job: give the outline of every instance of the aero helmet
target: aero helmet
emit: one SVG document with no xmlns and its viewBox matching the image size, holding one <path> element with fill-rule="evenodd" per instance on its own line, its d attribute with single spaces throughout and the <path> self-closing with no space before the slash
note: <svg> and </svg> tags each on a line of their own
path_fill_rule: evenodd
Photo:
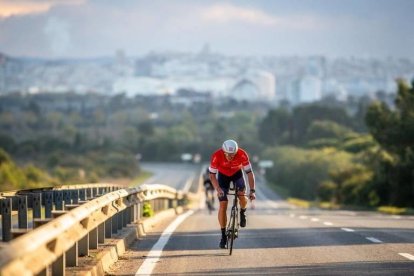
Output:
<svg viewBox="0 0 414 276">
<path fill-rule="evenodd" d="M 238 145 L 236 141 L 232 140 L 225 140 L 222 146 L 222 150 L 226 153 L 233 154 L 237 153 L 238 149 Z"/>
</svg>

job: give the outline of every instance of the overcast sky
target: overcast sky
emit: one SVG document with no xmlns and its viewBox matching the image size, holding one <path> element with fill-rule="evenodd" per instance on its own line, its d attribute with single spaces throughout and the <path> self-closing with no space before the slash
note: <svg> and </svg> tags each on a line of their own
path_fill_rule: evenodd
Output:
<svg viewBox="0 0 414 276">
<path fill-rule="evenodd" d="M 231 55 L 294 55 L 305 56 L 310 55 L 373 57 L 406 57 L 414 59 L 414 0 L 241 0 L 235 1 L 193 0 L 37 0 L 0 0 L 0 52 L 15 56 L 48 57 L 52 58 L 67 57 L 93 57 L 114 55 L 116 50 L 121 49 L 129 56 L 140 56 L 152 51 L 176 50 L 181 51 L 198 52 L 208 42 L 213 51 Z"/>
</svg>

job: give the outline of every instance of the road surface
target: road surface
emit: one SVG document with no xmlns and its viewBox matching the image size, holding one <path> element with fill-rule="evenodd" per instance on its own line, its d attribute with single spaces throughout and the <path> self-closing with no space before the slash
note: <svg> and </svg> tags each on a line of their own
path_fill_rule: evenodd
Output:
<svg viewBox="0 0 414 276">
<path fill-rule="evenodd" d="M 139 272 L 147 271 L 153 275 L 319 275 L 414 275 L 414 218 L 410 216 L 403 217 L 367 212 L 309 210 L 296 208 L 283 201 L 262 183 L 258 180 L 257 189 L 257 198 L 254 209 L 248 208 L 247 227 L 240 230 L 239 237 L 235 242 L 233 256 L 228 256 L 228 251 L 218 248 L 220 236 L 216 214 L 209 215 L 206 208 L 196 210 L 177 226 L 174 232 L 160 237 L 163 232 L 174 220 L 166 221 L 157 226 L 145 237 L 135 242 L 122 258 L 112 266 L 109 275 L 143 275 Z M 163 249 L 159 246 L 164 243 Z"/>
</svg>

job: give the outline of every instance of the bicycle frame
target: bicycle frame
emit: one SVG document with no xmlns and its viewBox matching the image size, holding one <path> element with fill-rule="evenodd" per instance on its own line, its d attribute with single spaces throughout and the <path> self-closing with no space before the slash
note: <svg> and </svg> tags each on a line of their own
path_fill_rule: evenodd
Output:
<svg viewBox="0 0 414 276">
<path fill-rule="evenodd" d="M 239 218 L 238 213 L 239 215 L 238 204 L 238 191 L 237 187 L 238 186 L 234 187 L 234 193 L 228 193 L 228 195 L 234 195 L 233 204 L 231 209 L 230 218 L 227 227 L 226 231 L 227 239 L 227 247 L 229 250 L 229 255 L 233 255 L 232 254 L 234 239 L 238 236 L 239 222 Z"/>
</svg>

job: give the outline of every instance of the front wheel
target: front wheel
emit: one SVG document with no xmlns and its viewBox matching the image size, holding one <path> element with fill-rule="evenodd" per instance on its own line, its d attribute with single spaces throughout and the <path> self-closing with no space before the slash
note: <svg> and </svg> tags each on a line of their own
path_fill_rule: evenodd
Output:
<svg viewBox="0 0 414 276">
<path fill-rule="evenodd" d="M 233 243 L 234 243 L 235 235 L 236 210 L 233 208 L 231 212 L 229 227 L 228 232 L 228 238 L 227 242 L 228 242 L 229 255 L 232 255 Z"/>
</svg>

